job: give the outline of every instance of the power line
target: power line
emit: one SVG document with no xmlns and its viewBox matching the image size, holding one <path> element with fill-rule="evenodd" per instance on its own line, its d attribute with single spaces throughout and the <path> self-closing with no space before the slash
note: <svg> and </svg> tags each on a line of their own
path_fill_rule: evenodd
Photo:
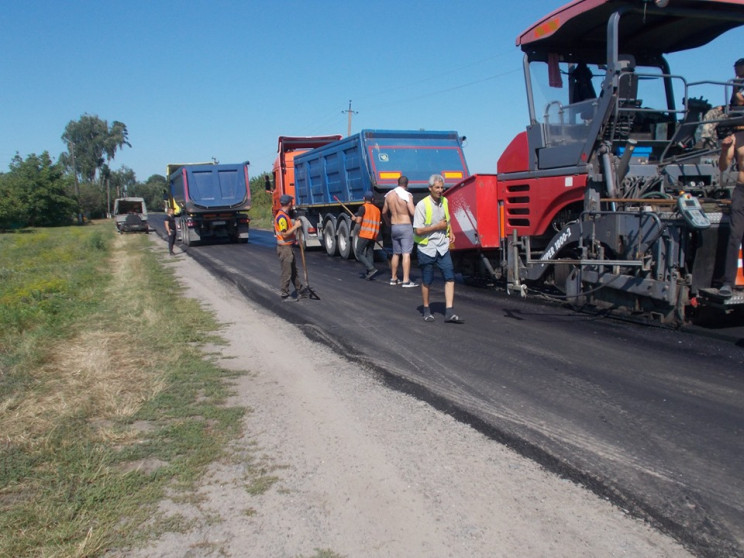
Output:
<svg viewBox="0 0 744 558">
<path fill-rule="evenodd" d="M 392 87 L 391 87 L 374 92 L 370 92 L 362 99 L 375 98 L 401 90 L 408 90 L 420 84 L 442 79 L 442 76 L 453 74 L 472 67 L 481 65 L 486 62 L 512 55 L 514 51 L 504 51 L 495 55 L 480 59 L 467 64 L 464 64 L 454 68 L 434 72 L 430 75 L 417 80 L 411 81 Z M 517 68 L 521 70 L 521 65 Z"/>
<path fill-rule="evenodd" d="M 428 91 L 419 95 L 385 103 L 381 103 L 376 105 L 371 105 L 370 108 L 380 108 L 417 100 L 461 89 L 496 79 L 514 73 L 520 72 L 521 68 L 485 77 L 481 79 L 458 85 L 434 91 Z"/>
</svg>

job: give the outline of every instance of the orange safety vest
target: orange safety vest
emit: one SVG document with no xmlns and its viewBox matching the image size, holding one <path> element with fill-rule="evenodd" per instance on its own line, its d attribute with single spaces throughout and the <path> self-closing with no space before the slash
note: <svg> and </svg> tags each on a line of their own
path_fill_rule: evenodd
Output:
<svg viewBox="0 0 744 558">
<path fill-rule="evenodd" d="M 274 222 L 275 235 L 277 239 L 278 246 L 295 245 L 295 234 L 286 237 L 282 237 L 280 233 L 287 231 L 292 224 L 292 220 L 284 210 L 279 210 L 276 215 Z"/>
<path fill-rule="evenodd" d="M 375 240 L 379 234 L 381 213 L 379 209 L 371 203 L 365 202 L 363 206 L 365 210 L 358 235 L 361 238 Z"/>
</svg>

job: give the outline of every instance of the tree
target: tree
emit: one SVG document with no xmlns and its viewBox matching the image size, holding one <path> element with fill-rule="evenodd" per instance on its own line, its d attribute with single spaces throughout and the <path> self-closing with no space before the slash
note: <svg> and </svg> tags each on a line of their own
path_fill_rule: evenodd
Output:
<svg viewBox="0 0 744 558">
<path fill-rule="evenodd" d="M 163 193 L 167 188 L 167 184 L 166 180 L 162 175 L 154 174 L 149 177 L 145 183 L 138 183 L 131 187 L 128 191 L 130 195 L 144 198 L 149 210 L 157 210 L 159 211 L 164 209 L 163 197 Z"/>
<path fill-rule="evenodd" d="M 108 130 L 107 135 L 104 141 L 103 149 L 106 159 L 106 163 L 105 167 L 108 169 L 111 162 L 114 158 L 117 150 L 121 148 L 125 145 L 132 147 L 128 140 L 128 132 L 125 124 L 118 121 L 114 121 Z M 110 190 L 110 173 L 107 173 L 106 179 L 107 205 L 107 210 L 110 215 L 111 211 Z"/>
<path fill-rule="evenodd" d="M 132 189 L 137 183 L 135 172 L 128 167 L 122 166 L 119 170 L 111 172 L 108 178 L 117 198 L 127 196 Z"/>
<path fill-rule="evenodd" d="M 109 128 L 108 122 L 95 115 L 84 114 L 78 121 L 70 121 L 65 128 L 62 138 L 68 148 L 68 152 L 60 155 L 60 161 L 71 169 L 76 179 L 91 182 L 95 182 L 97 178 L 101 181 L 101 187 L 106 189 L 107 194 L 109 185 L 104 176 L 104 162 L 108 167 L 115 156 L 116 152 L 125 145 L 131 147 L 128 138 L 128 130 L 124 123 L 115 120 Z M 107 209 L 110 211 L 110 195 L 107 195 Z M 75 192 L 79 196 L 79 189 Z"/>
<path fill-rule="evenodd" d="M 4 175 L 0 184 L 0 197 L 3 201 L 0 205 L 0 226 L 6 228 L 24 226 L 55 226 L 71 224 L 78 203 L 67 195 L 68 184 L 61 165 L 53 163 L 47 151 L 38 156 L 32 153 L 24 161 L 17 153 L 10 165 L 10 172 Z"/>
<path fill-rule="evenodd" d="M 271 175 L 268 173 L 263 173 L 250 179 L 251 201 L 251 209 L 250 214 L 252 222 L 252 226 L 272 228 L 272 196 L 265 191 L 265 179 Z"/>
<path fill-rule="evenodd" d="M 69 121 L 61 138 L 68 145 L 68 153 L 61 157 L 61 161 L 69 165 L 82 181 L 95 182 L 97 174 L 104 162 L 104 146 L 108 133 L 108 123 L 95 115 L 84 114 L 78 121 Z"/>
<path fill-rule="evenodd" d="M 90 182 L 83 182 L 79 184 L 79 191 L 78 196 L 80 208 L 83 214 L 89 219 L 105 218 L 107 211 L 107 203 L 105 195 L 98 184 Z"/>
<path fill-rule="evenodd" d="M 28 221 L 27 209 L 24 204 L 19 181 L 12 175 L 8 173 L 0 174 L 0 230 L 15 229 L 25 227 Z"/>
</svg>

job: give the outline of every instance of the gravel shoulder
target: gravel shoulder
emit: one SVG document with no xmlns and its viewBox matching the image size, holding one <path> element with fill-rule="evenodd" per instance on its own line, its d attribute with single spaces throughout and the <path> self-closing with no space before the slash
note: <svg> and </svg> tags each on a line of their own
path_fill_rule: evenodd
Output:
<svg viewBox="0 0 744 558">
<path fill-rule="evenodd" d="M 213 348 L 221 366 L 241 372 L 230 404 L 247 407 L 244 435 L 231 449 L 238 458 L 249 450 L 277 480 L 268 490 L 256 495 L 246 486 L 246 462 L 237 458 L 214 463 L 192 498 L 163 501 L 161 509 L 165 514 L 180 514 L 191 520 L 188 532 L 166 535 L 127 556 L 340 557 L 596 557 L 690 557 L 685 548 L 588 491 L 551 473 L 427 404 L 383 386 L 373 374 L 307 338 L 296 328 L 246 299 L 234 289 L 215 278 L 190 258 L 182 255 L 171 262 L 186 288 L 186 296 L 200 300 L 220 318 L 227 345 Z"/>
</svg>

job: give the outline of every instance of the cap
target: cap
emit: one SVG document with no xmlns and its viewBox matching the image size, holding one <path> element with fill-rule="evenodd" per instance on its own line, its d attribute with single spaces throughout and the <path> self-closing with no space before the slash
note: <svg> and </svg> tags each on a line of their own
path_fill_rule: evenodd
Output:
<svg viewBox="0 0 744 558">
<path fill-rule="evenodd" d="M 292 196 L 285 194 L 281 196 L 280 195 L 279 201 L 280 205 L 287 205 L 292 202 L 293 198 Z"/>
<path fill-rule="evenodd" d="M 371 201 L 374 199 L 374 195 L 372 191 L 371 190 L 367 190 L 364 194 L 363 199 L 366 200 Z"/>
<path fill-rule="evenodd" d="M 744 65 L 744 58 L 739 58 L 734 64 L 735 67 Z"/>
</svg>

